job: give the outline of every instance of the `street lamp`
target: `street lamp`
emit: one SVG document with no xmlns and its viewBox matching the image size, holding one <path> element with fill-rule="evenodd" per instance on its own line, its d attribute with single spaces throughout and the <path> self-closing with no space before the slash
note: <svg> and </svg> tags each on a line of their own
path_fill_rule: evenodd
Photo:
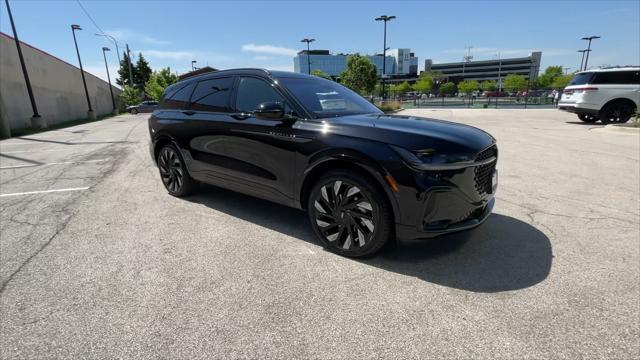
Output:
<svg viewBox="0 0 640 360">
<path fill-rule="evenodd" d="M 386 34 L 387 22 L 392 20 L 396 18 L 396 16 L 391 16 L 383 15 L 374 19 L 377 21 L 383 21 L 384 23 L 384 27 L 383 50 L 383 64 L 382 77 L 381 75 L 382 81 L 382 100 L 385 100 L 385 87 L 386 65 L 386 52 L 387 48 L 386 43 Z"/>
<path fill-rule="evenodd" d="M 78 59 L 81 72 L 82 82 L 83 80 L 84 89 L 88 105 L 88 111 L 87 115 L 90 120 L 95 120 L 96 118 L 95 114 L 92 108 L 88 91 L 86 81 L 82 64 L 76 38 L 75 31 L 83 29 L 78 25 L 72 24 L 71 27 Z"/>
<path fill-rule="evenodd" d="M 112 103 L 112 111 L 115 115 L 116 111 L 116 106 L 112 88 L 111 84 L 109 71 L 106 58 L 106 51 L 110 51 L 111 50 L 107 47 L 102 47 L 103 55 L 108 79 L 109 87 Z"/>
<path fill-rule="evenodd" d="M 103 34 L 95 33 L 96 36 L 102 36 L 107 38 L 111 40 L 111 41 L 115 46 L 118 59 L 118 60 L 119 65 L 121 61 L 120 54 L 118 44 L 116 40 L 113 36 L 107 34 Z"/>
<path fill-rule="evenodd" d="M 587 37 L 584 37 L 580 40 L 586 40 L 588 41 L 588 45 L 586 58 L 584 66 L 585 71 L 587 68 L 588 61 L 589 57 L 589 53 L 591 50 L 590 48 L 592 40 L 601 38 L 599 37 L 601 36 L 591 36 Z"/>
<path fill-rule="evenodd" d="M 198 62 L 196 60 L 192 60 L 191 63 L 192 71 L 196 70 L 195 69 L 195 68 L 194 64 Z"/>
<path fill-rule="evenodd" d="M 33 114 L 31 118 L 31 122 L 33 126 L 42 128 L 46 127 L 46 122 L 42 118 L 38 112 L 37 106 L 26 66 L 22 52 L 16 29 L 8 0 L 5 0 L 6 5 L 16 45 L 18 55 L 26 85 L 28 94 L 30 101 L 32 109 Z M 4 134 L 4 129 L 0 129 L 0 132 L 8 137 L 10 131 L 7 127 L 7 134 Z"/>
<path fill-rule="evenodd" d="M 579 50 L 576 52 L 582 53 L 582 57 L 581 61 L 580 70 L 578 71 L 583 71 L 584 61 L 585 57 L 585 53 L 592 51 L 588 49 L 582 49 L 584 50 Z"/>
<path fill-rule="evenodd" d="M 303 42 L 307 43 L 307 50 L 308 74 L 310 74 L 310 43 L 315 41 L 315 39 L 311 38 L 312 39 L 306 38 L 302 39 L 301 42 Z"/>
</svg>

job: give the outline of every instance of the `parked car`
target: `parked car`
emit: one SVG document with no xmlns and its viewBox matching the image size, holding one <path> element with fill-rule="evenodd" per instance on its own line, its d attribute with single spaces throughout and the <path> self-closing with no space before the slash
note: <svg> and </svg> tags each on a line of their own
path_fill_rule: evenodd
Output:
<svg viewBox="0 0 640 360">
<path fill-rule="evenodd" d="M 150 152 L 158 167 L 161 180 L 169 194 L 180 197 L 194 192 L 199 181 L 289 206 L 306 210 L 315 234 L 326 247 L 344 256 L 359 257 L 373 254 L 394 239 L 421 239 L 474 228 L 486 220 L 492 210 L 497 183 L 496 167 L 498 151 L 494 137 L 478 128 L 451 122 L 408 116 L 386 115 L 359 95 L 335 82 L 304 74 L 256 69 L 239 69 L 220 71 L 186 79 L 167 88 L 157 110 L 149 118 Z"/>
<path fill-rule="evenodd" d="M 564 90 L 558 105 L 560 110 L 576 113 L 579 119 L 588 123 L 593 123 L 599 120 L 604 124 L 615 123 L 626 123 L 638 110 L 638 104 L 640 104 L 640 67 L 617 67 L 586 71 L 578 73 Z"/>
<path fill-rule="evenodd" d="M 483 91 L 483 96 L 488 97 L 504 97 L 508 95 L 504 92 L 500 91 L 485 91 L 484 93 Z"/>
<path fill-rule="evenodd" d="M 127 107 L 127 111 L 132 114 L 143 113 L 151 113 L 158 108 L 158 102 L 154 101 L 144 101 L 140 103 L 140 104 Z"/>
</svg>

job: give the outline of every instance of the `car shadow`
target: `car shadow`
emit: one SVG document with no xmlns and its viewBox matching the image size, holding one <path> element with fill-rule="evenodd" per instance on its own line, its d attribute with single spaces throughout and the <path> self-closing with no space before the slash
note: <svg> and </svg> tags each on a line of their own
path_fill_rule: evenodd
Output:
<svg viewBox="0 0 640 360">
<path fill-rule="evenodd" d="M 598 122 L 594 123 L 590 123 L 579 121 L 567 121 L 564 123 L 578 125 L 601 127 L 604 127 L 605 125 L 601 123 Z"/>
<path fill-rule="evenodd" d="M 402 241 L 396 246 L 386 247 L 379 255 L 366 259 L 352 260 L 371 266 L 397 273 L 418 278 L 428 282 L 462 290 L 486 293 L 523 289 L 537 284 L 545 280 L 551 269 L 553 255 L 550 240 L 544 233 L 527 223 L 506 215 L 492 214 L 483 225 L 472 231 L 448 235 L 427 241 Z M 298 239 L 318 245 L 320 244 L 310 226 L 305 212 L 215 187 L 203 185 L 199 194 L 186 198 L 186 200 L 197 203 Z"/>
</svg>

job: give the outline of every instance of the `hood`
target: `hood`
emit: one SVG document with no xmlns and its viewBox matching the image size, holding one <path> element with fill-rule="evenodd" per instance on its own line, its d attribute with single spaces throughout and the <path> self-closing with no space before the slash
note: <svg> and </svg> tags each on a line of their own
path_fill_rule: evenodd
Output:
<svg viewBox="0 0 640 360">
<path fill-rule="evenodd" d="M 345 135 L 360 136 L 398 146 L 411 150 L 428 148 L 445 149 L 475 153 L 485 149 L 493 144 L 495 140 L 491 135 L 480 129 L 467 125 L 435 119 L 409 116 L 377 114 L 369 114 L 365 115 L 354 115 L 325 119 L 334 129 L 336 133 L 345 133 Z"/>
</svg>

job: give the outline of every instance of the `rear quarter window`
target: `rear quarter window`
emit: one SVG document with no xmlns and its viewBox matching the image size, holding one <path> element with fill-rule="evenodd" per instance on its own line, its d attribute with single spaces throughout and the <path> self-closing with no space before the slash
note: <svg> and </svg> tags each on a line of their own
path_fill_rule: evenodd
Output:
<svg viewBox="0 0 640 360">
<path fill-rule="evenodd" d="M 568 85 L 570 86 L 573 85 L 581 85 L 588 84 L 592 78 L 594 74 L 595 73 L 579 73 L 574 77 Z"/>
<path fill-rule="evenodd" d="M 183 109 L 189 101 L 192 92 L 194 87 L 194 82 L 175 87 L 167 90 L 161 101 L 161 107 L 169 109 Z"/>
</svg>

